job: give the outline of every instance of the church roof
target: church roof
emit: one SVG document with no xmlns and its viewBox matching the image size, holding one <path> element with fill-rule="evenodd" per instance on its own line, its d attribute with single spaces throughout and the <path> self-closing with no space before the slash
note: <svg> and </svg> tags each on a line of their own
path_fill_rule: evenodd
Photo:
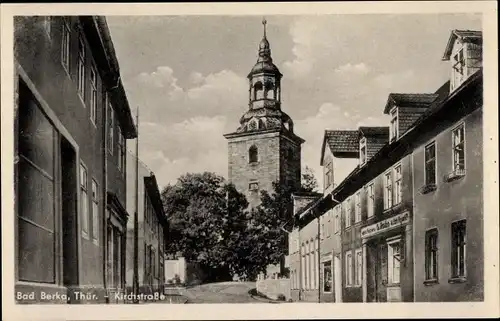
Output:
<svg viewBox="0 0 500 321">
<path fill-rule="evenodd" d="M 282 76 L 277 66 L 272 63 L 272 61 L 263 61 L 261 62 L 257 62 L 253 67 L 247 77 L 251 79 L 253 75 L 263 73 L 271 73 L 277 75 Z"/>
</svg>

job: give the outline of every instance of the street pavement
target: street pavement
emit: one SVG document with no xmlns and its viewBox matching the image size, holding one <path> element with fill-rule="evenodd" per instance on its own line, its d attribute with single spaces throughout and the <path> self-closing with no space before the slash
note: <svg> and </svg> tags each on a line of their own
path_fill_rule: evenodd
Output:
<svg viewBox="0 0 500 321">
<path fill-rule="evenodd" d="M 205 284 L 193 287 L 179 289 L 178 294 L 186 298 L 188 304 L 197 303 L 272 303 L 275 301 L 254 297 L 248 292 L 256 287 L 255 282 L 218 282 L 216 283 Z"/>
</svg>

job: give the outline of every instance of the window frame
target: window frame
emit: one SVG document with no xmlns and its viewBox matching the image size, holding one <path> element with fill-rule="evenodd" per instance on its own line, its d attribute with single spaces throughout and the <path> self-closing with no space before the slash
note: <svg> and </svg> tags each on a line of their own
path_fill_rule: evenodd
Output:
<svg viewBox="0 0 500 321">
<path fill-rule="evenodd" d="M 346 229 L 350 228 L 352 224 L 352 207 L 350 203 L 350 197 L 348 197 L 345 202 L 344 204 L 345 210 L 345 221 L 344 225 Z"/>
<path fill-rule="evenodd" d="M 367 217 L 368 219 L 374 217 L 375 215 L 375 199 L 374 182 L 372 182 L 367 185 Z"/>
<path fill-rule="evenodd" d="M 452 222 L 451 227 L 451 279 L 465 279 L 467 276 L 467 221 L 466 219 L 463 219 Z M 463 239 L 461 244 L 455 244 L 458 243 L 456 239 L 457 235 L 457 228 L 464 231 L 461 231 L 463 235 Z M 463 266 L 459 266 L 460 264 L 459 251 L 459 246 L 463 246 L 462 260 Z"/>
<path fill-rule="evenodd" d="M 97 127 L 97 114 L 98 106 L 97 108 L 98 102 L 98 96 L 97 92 L 98 84 L 98 77 L 97 70 L 94 64 L 91 64 L 90 69 L 90 117 L 91 123 L 95 126 L 93 127 Z"/>
<path fill-rule="evenodd" d="M 86 85 L 86 50 L 85 41 L 82 34 L 79 34 L 78 41 L 78 48 L 77 71 L 77 91 L 78 95 L 82 101 L 84 107 L 86 107 L 85 103 Z"/>
<path fill-rule="evenodd" d="M 329 188 L 333 183 L 333 168 L 332 163 L 334 163 L 330 160 L 325 167 L 325 188 Z"/>
<path fill-rule="evenodd" d="M 437 187 L 437 145 L 436 141 L 433 141 L 425 145 L 424 150 L 424 184 L 425 186 L 436 185 Z M 434 163 L 434 181 L 433 183 L 428 181 L 429 180 L 428 175 L 428 165 L 432 160 Z M 434 157 L 429 160 L 427 154 L 427 150 L 431 147 L 433 147 L 434 151 Z"/>
<path fill-rule="evenodd" d="M 64 17 L 62 17 L 62 21 L 63 21 L 62 25 L 61 40 L 61 63 L 68 77 L 70 77 L 70 68 L 71 52 L 70 47 L 71 49 L 71 28 L 68 21 L 68 18 Z"/>
<path fill-rule="evenodd" d="M 426 231 L 425 236 L 425 281 L 437 281 L 439 278 L 439 248 L 438 244 L 439 240 L 438 228 L 433 228 Z"/>
<path fill-rule="evenodd" d="M 387 242 L 388 260 L 387 264 L 388 270 L 388 278 L 387 278 L 389 286 L 400 285 L 401 283 L 401 277 L 402 257 L 403 245 L 399 237 L 392 240 L 388 240 Z M 399 273 L 397 277 L 397 283 L 394 278 L 396 274 L 394 274 L 395 270 L 394 269 L 395 265 L 394 264 L 394 260 L 398 260 L 398 269 Z M 396 244 L 399 251 L 399 259 L 396 258 L 394 254 L 394 248 Z"/>
<path fill-rule="evenodd" d="M 100 237 L 99 232 L 100 231 L 99 224 L 99 184 L 98 184 L 96 179 L 92 177 L 92 189 L 91 193 L 92 193 L 91 197 L 92 203 L 92 238 L 93 242 L 97 245 L 99 244 Z M 95 186 L 95 190 L 94 192 L 94 188 Z M 95 205 L 95 210 L 94 208 Z"/>
<path fill-rule="evenodd" d="M 367 161 L 367 144 L 366 137 L 362 137 L 359 142 L 360 148 L 359 147 L 360 159 L 360 165 L 364 165 Z"/>
<path fill-rule="evenodd" d="M 394 174 L 393 179 L 393 196 L 392 205 L 395 206 L 401 204 L 402 200 L 402 182 L 403 176 L 402 169 L 402 165 L 403 164 L 399 163 L 393 167 Z M 399 178 L 398 175 L 398 168 L 399 170 Z"/>
<path fill-rule="evenodd" d="M 354 282 L 353 277 L 353 263 L 352 250 L 347 250 L 344 255 L 345 259 L 345 283 L 346 287 L 352 287 Z"/>
<path fill-rule="evenodd" d="M 393 107 L 390 111 L 390 115 L 391 119 L 390 120 L 390 142 L 396 141 L 398 139 L 399 133 L 399 123 L 398 125 L 399 117 L 399 111 L 397 107 Z"/>
<path fill-rule="evenodd" d="M 81 226 L 80 230 L 83 237 L 88 240 L 90 235 L 90 228 L 89 201 L 88 184 L 88 168 L 81 159 L 80 161 L 79 168 L 79 189 L 80 195 L 79 199 L 80 203 L 79 209 Z M 86 212 L 84 212 L 83 207 L 86 203 Z M 84 170 L 85 176 L 82 176 L 82 170 Z M 85 184 L 83 181 L 83 177 L 85 177 Z M 85 197 L 82 196 L 85 192 Z"/>
<path fill-rule="evenodd" d="M 453 128 L 451 132 L 452 138 L 452 169 L 454 173 L 458 172 L 458 170 L 462 170 L 465 172 L 467 167 L 466 166 L 466 151 L 465 153 L 466 141 L 465 122 L 461 122 L 461 123 L 457 125 Z M 457 164 L 455 160 L 455 147 L 462 143 L 463 162 L 462 167 L 464 168 L 457 168 Z M 462 136 L 462 141 L 458 144 L 455 143 L 455 132 L 456 132 L 461 129 L 463 131 Z"/>
<path fill-rule="evenodd" d="M 362 221 L 362 217 L 361 200 L 361 191 L 358 191 L 355 195 L 355 211 L 354 220 L 354 224 L 358 223 Z"/>
<path fill-rule="evenodd" d="M 384 189 L 383 195 L 384 205 L 384 211 L 391 209 L 393 206 L 393 180 L 392 169 L 390 170 L 385 172 L 383 177 L 384 181 L 383 183 Z"/>
<path fill-rule="evenodd" d="M 354 265 L 355 275 L 354 280 L 355 278 L 354 285 L 357 286 L 362 286 L 363 280 L 363 253 L 362 248 L 359 248 L 355 250 L 355 254 Z M 359 257 L 359 262 L 358 260 Z"/>
<path fill-rule="evenodd" d="M 259 155 L 257 146 L 253 145 L 249 147 L 248 152 L 248 163 L 250 164 L 254 164 L 259 162 Z"/>
<path fill-rule="evenodd" d="M 114 109 L 109 98 L 109 95 L 107 95 L 107 103 L 108 119 L 108 123 L 107 125 L 108 129 L 108 133 L 107 137 L 108 141 L 108 152 L 112 155 L 113 155 L 114 145 L 114 138 L 115 118 L 115 114 Z"/>
</svg>

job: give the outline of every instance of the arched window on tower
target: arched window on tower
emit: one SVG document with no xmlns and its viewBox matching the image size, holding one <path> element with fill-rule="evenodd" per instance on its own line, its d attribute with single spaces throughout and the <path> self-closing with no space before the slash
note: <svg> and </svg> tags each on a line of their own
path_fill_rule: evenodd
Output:
<svg viewBox="0 0 500 321">
<path fill-rule="evenodd" d="M 262 84 L 259 80 L 259 82 L 255 83 L 254 88 L 254 99 L 256 100 L 263 99 L 264 97 L 264 89 Z"/>
<path fill-rule="evenodd" d="M 249 149 L 249 163 L 254 163 L 258 162 L 258 150 L 256 146 L 254 145 L 252 145 Z"/>
<path fill-rule="evenodd" d="M 266 82 L 265 87 L 265 96 L 267 99 L 271 99 L 274 100 L 275 98 L 275 89 L 273 83 L 269 81 L 270 82 Z"/>
</svg>

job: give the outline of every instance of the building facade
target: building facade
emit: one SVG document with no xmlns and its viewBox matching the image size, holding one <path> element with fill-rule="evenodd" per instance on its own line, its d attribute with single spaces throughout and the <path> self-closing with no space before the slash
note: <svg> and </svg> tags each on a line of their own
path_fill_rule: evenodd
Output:
<svg viewBox="0 0 500 321">
<path fill-rule="evenodd" d="M 127 225 L 127 270 L 126 275 L 128 292 L 133 292 L 134 276 L 134 268 L 137 268 L 137 282 L 139 293 L 151 293 L 158 292 L 162 293 L 165 282 L 165 248 L 167 239 L 168 225 L 155 175 L 142 161 L 138 160 L 138 158 L 128 150 L 127 155 L 127 209 L 131 216 Z M 138 248 L 137 249 L 137 267 L 134 266 L 134 238 L 137 237 Z M 136 228 L 133 215 L 137 212 L 137 235 L 134 234 Z"/>
<path fill-rule="evenodd" d="M 320 262 L 320 288 L 332 290 L 334 302 L 482 301 L 484 293 L 483 212 L 482 194 L 482 97 L 481 32 L 453 30 L 443 60 L 451 60 L 451 78 L 433 93 L 390 93 L 383 113 L 390 116 L 390 127 L 363 127 L 350 131 L 326 131 L 322 151 L 322 162 L 325 178 L 325 193 L 322 199 L 315 202 L 298 215 L 308 219 L 295 225 L 295 236 L 312 230 L 309 225 L 319 224 L 320 253 L 327 252 L 328 257 Z M 335 164 L 331 160 L 337 151 L 342 151 L 345 158 L 356 158 L 358 163 L 349 175 L 337 185 L 334 179 Z M 341 275 L 341 293 L 336 295 L 336 275 Z M 328 229 L 322 226 L 331 225 L 335 237 L 328 239 Z M 332 248 L 333 261 L 340 260 L 339 264 L 330 264 L 328 251 Z M 318 301 L 325 301 L 328 296 L 323 293 L 323 298 Z"/>
<path fill-rule="evenodd" d="M 43 302 L 86 303 L 76 297 L 73 291 L 98 293 L 99 301 L 106 301 L 104 293 L 113 288 L 124 289 L 124 230 L 127 218 L 125 207 L 125 161 L 123 155 L 127 140 L 137 135 L 120 77 L 118 64 L 105 19 L 92 16 L 19 16 L 14 19 L 15 149 L 15 211 L 17 215 L 15 230 L 16 250 L 16 291 L 36 294 L 33 299 L 18 298 L 19 303 L 40 302 L 40 293 L 69 294 L 68 301 L 56 297 Z M 116 233 L 109 233 L 110 229 L 116 229 Z"/>
<path fill-rule="evenodd" d="M 450 94 L 442 107 L 441 115 L 436 115 L 435 122 L 427 125 L 427 130 L 423 131 L 413 152 L 414 200 L 415 219 L 414 223 L 415 245 L 415 285 L 415 301 L 484 301 L 484 265 L 483 158 L 482 77 L 480 69 L 482 65 L 482 37 L 481 32 L 454 30 L 451 34 L 443 59 L 450 62 L 451 79 L 449 85 Z"/>
</svg>

